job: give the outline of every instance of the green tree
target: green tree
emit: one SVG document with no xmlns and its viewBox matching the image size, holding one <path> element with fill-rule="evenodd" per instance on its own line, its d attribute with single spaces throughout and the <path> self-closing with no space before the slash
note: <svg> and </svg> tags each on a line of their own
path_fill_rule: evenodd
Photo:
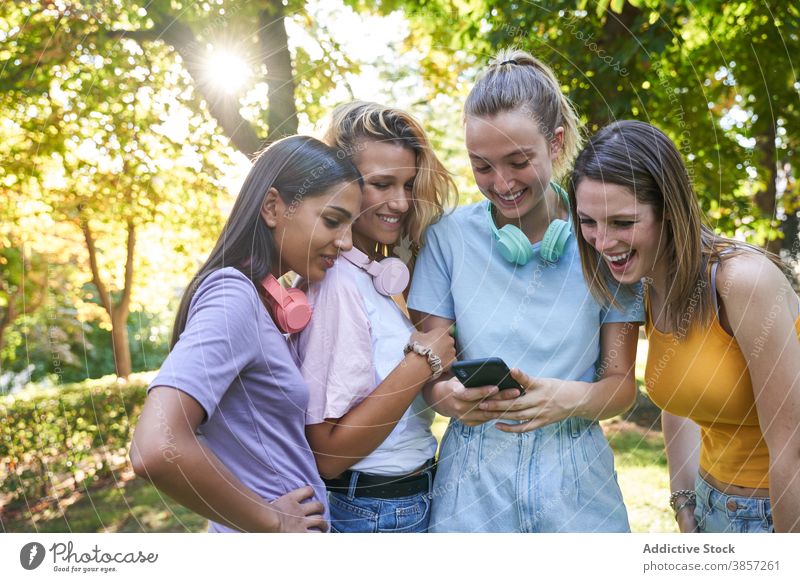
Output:
<svg viewBox="0 0 800 582">
<path fill-rule="evenodd" d="M 3 240 L 0 249 L 0 353 L 2 353 L 5 343 L 6 333 L 10 326 L 22 315 L 36 311 L 43 302 L 47 286 L 47 268 L 41 256 L 26 252 L 25 247 L 14 243 L 6 236 L 0 236 Z"/>
<path fill-rule="evenodd" d="M 790 3 L 771 6 L 764 2 L 750 2 L 625 0 L 567 1 L 429 0 L 425 2 L 387 1 L 372 9 L 384 13 L 404 9 L 413 23 L 407 46 L 425 47 L 424 79 L 440 92 L 454 93 L 473 79 L 477 69 L 499 48 L 514 45 L 530 51 L 553 67 L 592 133 L 615 119 L 640 118 L 662 127 L 681 148 L 703 205 L 720 231 L 747 235 L 762 243 L 780 237 L 776 215 L 786 214 L 784 246 L 795 245 L 797 196 L 792 175 L 798 136 L 798 82 L 791 58 L 798 54 L 798 7 Z M 347 3 L 366 11 L 371 6 L 367 1 L 353 0 Z M 781 199 L 779 184 L 788 183 Z"/>
<path fill-rule="evenodd" d="M 26 213 L 42 220 L 39 238 L 46 238 L 50 229 L 70 224 L 85 246 L 86 266 L 110 327 L 117 373 L 124 378 L 131 373 L 131 364 L 126 323 L 130 314 L 136 264 L 137 235 L 153 224 L 164 230 L 184 230 L 188 209 L 195 229 L 206 233 L 221 220 L 217 200 L 223 188 L 216 178 L 230 162 L 226 142 L 208 119 L 191 113 L 194 95 L 176 80 L 184 73 L 163 47 L 144 53 L 136 43 L 91 39 L 96 27 L 91 17 L 73 7 L 54 8 L 47 3 L 22 7 L 6 5 L 2 16 L 10 31 L 3 49 L 15 65 L 4 79 L 0 104 L 7 120 L 22 137 L 11 149 L 11 160 L 28 160 L 5 168 L 5 172 L 23 176 L 11 191 Z"/>
<path fill-rule="evenodd" d="M 85 264 L 112 335 L 117 371 L 124 378 L 131 368 L 126 325 L 142 265 L 148 262 L 136 254 L 144 233 L 155 226 L 160 234 L 173 233 L 172 248 L 192 249 L 181 241 L 219 226 L 218 195 L 224 186 L 216 179 L 232 161 L 232 148 L 250 156 L 267 142 L 297 132 L 298 116 L 318 116 L 320 96 L 335 88 L 347 72 L 357 70 L 325 28 L 306 12 L 304 2 L 217 0 L 206 2 L 159 0 L 123 3 L 116 0 L 80 0 L 57 2 L 38 0 L 21 5 L 5 4 L 0 9 L 1 55 L 8 64 L 0 81 L 0 106 L 17 141 L 11 144 L 11 163 L 0 171 L 0 176 L 14 182 L 13 195 L 30 213 L 49 218 L 49 224 L 72 224 L 85 249 Z M 236 87 L 222 85 L 210 73 L 209 65 L 226 51 L 242 56 L 250 73 L 248 82 Z M 287 18 L 308 29 L 324 53 L 317 63 L 301 48 L 290 51 L 286 27 Z M 90 298 L 82 303 L 89 311 L 95 306 Z"/>
</svg>

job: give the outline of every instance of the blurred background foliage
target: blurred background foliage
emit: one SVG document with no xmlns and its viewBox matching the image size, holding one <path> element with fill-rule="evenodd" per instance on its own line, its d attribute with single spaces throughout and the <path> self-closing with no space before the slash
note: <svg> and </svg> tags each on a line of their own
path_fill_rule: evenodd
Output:
<svg viewBox="0 0 800 582">
<path fill-rule="evenodd" d="M 765 245 L 792 258 L 798 254 L 796 159 L 799 84 L 791 58 L 799 53 L 800 8 L 792 3 L 628 0 L 505 2 L 487 0 L 367 1 L 183 0 L 34 0 L 0 6 L 0 214 L 0 389 L 6 392 L 31 380 L 56 385 L 116 372 L 122 378 L 134 371 L 157 368 L 163 358 L 176 299 L 215 238 L 254 152 L 270 141 L 299 131 L 314 132 L 334 104 L 359 97 L 409 108 L 428 127 L 438 152 L 457 178 L 463 203 L 477 199 L 462 146 L 461 104 L 476 74 L 497 49 L 515 44 L 551 64 L 580 112 L 588 135 L 614 119 L 641 118 L 662 127 L 681 148 L 710 223 L 721 232 Z"/>
</svg>

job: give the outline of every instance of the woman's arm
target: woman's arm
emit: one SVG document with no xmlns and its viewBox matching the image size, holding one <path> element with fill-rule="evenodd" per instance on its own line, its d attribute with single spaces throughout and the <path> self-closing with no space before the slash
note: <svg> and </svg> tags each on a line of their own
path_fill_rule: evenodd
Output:
<svg viewBox="0 0 800 582">
<path fill-rule="evenodd" d="M 413 352 L 406 355 L 399 365 L 364 399 L 339 419 L 328 419 L 324 422 L 306 426 L 306 435 L 314 453 L 320 474 L 325 478 L 334 478 L 374 451 L 391 432 L 431 375 L 431 368 L 426 358 Z M 431 348 L 432 352 L 440 357 L 444 368 L 448 368 L 455 358 L 454 342 L 448 328 L 440 328 L 427 333 L 413 332 L 411 339 Z"/>
<path fill-rule="evenodd" d="M 451 374 L 447 373 L 435 382 L 428 383 L 423 389 L 423 396 L 428 404 L 440 415 L 456 418 L 468 426 L 476 426 L 496 417 L 496 415 L 486 413 L 478 408 L 479 403 L 485 399 L 510 400 L 519 396 L 519 391 L 515 389 L 509 389 L 501 391 L 495 386 L 486 386 L 478 388 L 467 388 Z M 455 322 L 451 320 L 418 312 L 411 310 L 412 317 L 419 322 L 424 332 L 436 329 L 451 329 Z"/>
<path fill-rule="evenodd" d="M 775 530 L 781 532 L 800 532 L 800 346 L 794 324 L 798 311 L 797 297 L 782 272 L 764 256 L 748 253 L 730 258 L 722 263 L 719 269 L 718 288 L 731 329 L 748 364 L 760 424 L 770 455 L 770 492 Z"/>
<path fill-rule="evenodd" d="M 195 433 L 205 414 L 199 403 L 191 397 L 177 389 L 159 386 L 150 391 L 134 434 L 130 451 L 131 463 L 136 474 L 152 482 L 159 489 L 183 505 L 205 517 L 234 529 L 250 532 L 292 532 L 327 531 L 327 525 L 323 517 L 324 507 L 319 501 L 303 501 L 313 497 L 314 491 L 310 486 L 295 490 L 269 503 L 239 481 L 210 450 L 200 443 Z"/>
<path fill-rule="evenodd" d="M 527 390 L 524 395 L 510 401 L 498 401 L 488 400 L 481 403 L 480 408 L 498 418 L 525 422 L 511 424 L 498 422 L 495 427 L 506 432 L 526 432 L 573 416 L 594 420 L 600 420 L 612 417 L 625 411 L 634 403 L 636 391 L 634 370 L 638 333 L 638 323 L 609 323 L 601 326 L 601 349 L 598 379 L 594 382 L 569 381 L 549 378 L 533 378 L 518 369 L 512 369 L 512 376 Z"/>
<path fill-rule="evenodd" d="M 670 477 L 670 486 L 671 492 L 686 490 L 693 491 L 695 487 L 695 482 L 699 469 L 700 433 L 699 426 L 689 419 L 673 415 L 663 411 L 661 416 L 663 433 Z M 680 531 L 684 533 L 696 532 L 697 524 L 694 515 L 694 505 L 687 505 L 677 513 L 676 518 Z M 683 503 L 688 497 L 681 496 L 675 501 L 679 504 Z"/>
</svg>

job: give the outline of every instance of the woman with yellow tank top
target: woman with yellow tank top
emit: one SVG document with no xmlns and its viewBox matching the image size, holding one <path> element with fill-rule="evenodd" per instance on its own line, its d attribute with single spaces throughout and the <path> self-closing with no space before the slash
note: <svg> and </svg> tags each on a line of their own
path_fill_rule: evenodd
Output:
<svg viewBox="0 0 800 582">
<path fill-rule="evenodd" d="M 593 294 L 611 304 L 628 285 L 645 281 L 646 332 L 650 341 L 645 379 L 650 398 L 661 407 L 672 492 L 670 502 L 682 532 L 800 532 L 800 325 L 798 299 L 783 271 L 780 259 L 756 247 L 715 235 L 705 224 L 685 166 L 675 145 L 657 128 L 639 121 L 620 121 L 595 134 L 577 159 L 569 187 L 583 268 Z"/>
</svg>

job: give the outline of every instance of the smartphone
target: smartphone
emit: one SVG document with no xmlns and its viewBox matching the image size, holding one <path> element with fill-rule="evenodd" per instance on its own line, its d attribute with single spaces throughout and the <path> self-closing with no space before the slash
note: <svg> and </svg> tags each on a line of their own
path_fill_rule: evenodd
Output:
<svg viewBox="0 0 800 582">
<path fill-rule="evenodd" d="M 502 389 L 519 389 L 521 394 L 525 393 L 523 387 L 511 377 L 509 368 L 501 358 L 495 357 L 458 361 L 452 364 L 451 369 L 453 373 L 462 383 L 465 387 L 474 388 L 490 385 L 495 385 Z"/>
</svg>

